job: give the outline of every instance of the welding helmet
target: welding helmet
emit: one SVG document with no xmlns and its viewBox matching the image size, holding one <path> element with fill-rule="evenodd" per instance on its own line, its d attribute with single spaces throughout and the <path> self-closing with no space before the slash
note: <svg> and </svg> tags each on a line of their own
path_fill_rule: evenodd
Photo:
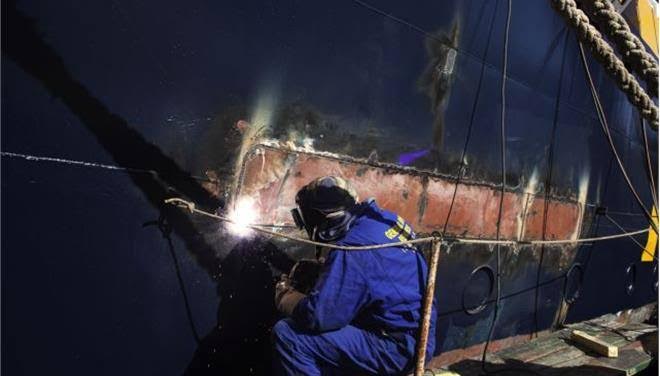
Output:
<svg viewBox="0 0 660 376">
<path fill-rule="evenodd" d="M 298 207 L 292 210 L 292 216 L 297 226 L 301 229 L 305 229 L 312 240 L 328 242 L 336 240 L 343 236 L 348 230 L 355 217 L 353 210 L 357 203 L 358 197 L 356 192 L 345 179 L 334 176 L 324 176 L 314 180 L 299 190 L 296 196 L 296 203 Z"/>
</svg>

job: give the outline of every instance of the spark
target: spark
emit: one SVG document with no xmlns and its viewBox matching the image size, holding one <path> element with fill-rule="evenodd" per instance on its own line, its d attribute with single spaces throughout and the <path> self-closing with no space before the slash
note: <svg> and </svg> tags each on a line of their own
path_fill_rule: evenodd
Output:
<svg viewBox="0 0 660 376">
<path fill-rule="evenodd" d="M 227 222 L 227 229 L 233 234 L 242 238 L 250 236 L 253 232 L 249 226 L 255 223 L 258 216 L 258 210 L 256 201 L 250 197 L 241 197 L 236 202 L 232 210 L 229 212 L 228 217 L 232 222 Z"/>
</svg>

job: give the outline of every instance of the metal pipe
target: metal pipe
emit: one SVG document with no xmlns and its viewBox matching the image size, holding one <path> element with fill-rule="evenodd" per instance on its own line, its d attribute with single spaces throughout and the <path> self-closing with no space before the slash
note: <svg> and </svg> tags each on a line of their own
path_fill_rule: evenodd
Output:
<svg viewBox="0 0 660 376">
<path fill-rule="evenodd" d="M 441 240 L 435 239 L 432 244 L 432 255 L 429 267 L 425 292 L 422 321 L 419 336 L 417 343 L 415 376 L 422 376 L 425 370 L 425 365 L 426 351 L 430 326 L 430 322 L 432 311 L 433 301 L 435 290 L 436 277 L 441 247 Z"/>
</svg>

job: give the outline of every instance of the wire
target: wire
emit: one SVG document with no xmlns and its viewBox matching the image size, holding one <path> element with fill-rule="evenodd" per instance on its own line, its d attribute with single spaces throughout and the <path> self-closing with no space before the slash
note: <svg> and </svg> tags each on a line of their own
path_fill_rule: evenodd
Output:
<svg viewBox="0 0 660 376">
<path fill-rule="evenodd" d="M 194 339 L 198 345 L 201 343 L 201 339 L 198 333 L 193 316 L 191 307 L 189 301 L 179 263 L 171 237 L 172 227 L 165 215 L 164 207 L 161 210 L 158 220 L 145 223 L 143 227 L 151 225 L 155 225 L 156 226 L 167 243 L 170 254 L 172 257 L 175 271 L 183 299 L 187 317 L 191 330 Z"/>
<path fill-rule="evenodd" d="M 0 152 L 0 156 L 5 157 L 21 159 L 37 162 L 47 162 L 86 167 L 127 172 L 128 173 L 136 173 L 163 176 L 168 176 L 168 174 L 164 174 L 156 170 L 127 167 L 99 163 L 61 158 L 56 157 L 40 156 L 3 151 Z M 191 175 L 184 175 L 183 177 L 211 183 L 218 184 L 218 181 L 204 177 Z"/>
<path fill-rule="evenodd" d="M 182 294 L 186 311 L 186 313 L 193 336 L 197 344 L 201 344 L 201 340 L 196 327 L 193 316 L 186 290 L 184 281 L 181 272 L 178 259 L 175 252 L 173 243 L 170 236 L 167 234 L 166 238 L 170 253 L 173 259 L 174 264 L 177 277 Z"/>
<path fill-rule="evenodd" d="M 610 156 L 610 160 L 608 164 L 607 172 L 605 176 L 605 180 L 604 185 L 602 196 L 606 198 L 609 188 L 609 184 L 611 176 L 611 172 L 613 167 L 614 156 Z M 592 216 L 592 221 L 590 227 L 590 231 L 587 232 L 595 236 L 598 232 L 601 220 L 601 216 L 596 216 L 595 219 Z M 590 261 L 594 251 L 595 246 L 591 246 L 593 247 L 589 247 L 589 251 L 586 257 L 586 261 L 584 263 L 584 271 L 586 275 L 586 273 L 590 264 Z"/>
<path fill-rule="evenodd" d="M 443 237 L 446 233 L 449 222 L 454 206 L 458 188 L 465 166 L 463 162 L 465 158 L 472 133 L 476 110 L 479 100 L 482 88 L 482 83 L 486 67 L 486 64 L 482 64 L 478 81 L 476 94 L 472 105 L 472 109 L 467 131 L 466 137 L 459 162 L 460 164 L 457 174 L 451 201 L 443 229 L 442 233 Z M 486 60 L 490 45 L 490 40 L 494 24 L 495 17 L 499 3 L 499 0 L 495 4 L 495 6 L 491 17 L 486 44 L 482 60 Z"/>
<path fill-rule="evenodd" d="M 564 70 L 566 63 L 566 58 L 568 46 L 568 39 L 570 34 L 566 32 L 564 40 L 559 76 L 559 80 L 556 94 L 552 128 L 547 157 L 547 170 L 544 188 L 544 201 L 542 229 L 542 234 L 541 238 L 545 241 L 546 237 L 551 189 L 550 188 L 552 183 L 554 168 L 554 160 L 556 139 L 557 129 L 559 121 L 559 116 L 561 93 L 563 85 Z M 545 247 L 541 246 L 537 270 L 536 287 L 534 301 L 534 337 L 537 337 L 538 327 L 538 310 L 539 286 L 545 253 Z"/>
<path fill-rule="evenodd" d="M 605 113 L 603 109 L 596 89 L 587 63 L 586 57 L 582 43 L 578 38 L 578 42 L 582 64 L 585 72 L 600 122 L 601 127 L 605 135 L 610 146 L 611 150 L 614 155 L 620 170 L 628 187 L 635 198 L 640 208 L 649 221 L 650 225 L 657 233 L 658 229 L 653 218 L 645 206 L 633 185 L 630 179 L 618 153 L 610 132 Z"/>
<path fill-rule="evenodd" d="M 646 253 L 652 257 L 655 261 L 659 261 L 656 255 L 650 252 L 640 243 L 639 243 L 632 235 L 628 237 L 645 253 Z M 613 224 L 622 231 L 626 231 L 625 229 L 612 218 L 609 215 L 605 214 L 605 217 Z"/>
<path fill-rule="evenodd" d="M 506 75 L 508 60 L 508 49 L 511 13 L 512 4 L 511 0 L 507 0 L 507 11 L 504 38 L 504 43 L 501 90 L 501 119 L 500 127 L 501 145 L 500 149 L 501 153 L 501 194 L 498 211 L 498 217 L 496 233 L 496 240 L 500 240 L 502 215 L 505 189 L 506 185 L 506 129 L 505 125 L 506 115 Z M 496 250 L 496 280 L 497 292 L 492 321 L 490 327 L 487 339 L 482 352 L 481 367 L 485 373 L 490 373 L 486 368 L 486 357 L 489 345 L 493 337 L 499 313 L 501 294 L 501 245 L 498 244 Z"/>
<path fill-rule="evenodd" d="M 415 31 L 444 45 L 452 48 L 460 54 L 471 58 L 482 64 L 495 70 L 497 70 L 496 66 L 488 61 L 482 60 L 478 56 L 467 49 L 459 48 L 456 46 L 449 46 L 447 42 L 411 22 L 407 21 L 392 14 L 382 10 L 361 0 L 350 0 L 354 3 L 372 12 L 406 26 Z M 523 79 L 519 78 L 512 73 L 512 74 L 508 76 L 508 80 L 521 86 L 536 92 L 537 96 L 553 99 L 541 91 L 536 91 L 537 88 Z M 573 110 L 586 116 L 592 116 L 584 111 L 579 107 L 569 102 L 565 102 L 564 105 L 568 106 Z"/>
<path fill-rule="evenodd" d="M 646 162 L 646 167 L 648 176 L 650 183 L 651 194 L 653 199 L 654 205 L 657 211 L 658 207 L 657 190 L 653 174 L 653 170 L 652 166 L 647 133 L 645 123 L 645 119 L 640 115 L 640 125 L 642 129 L 642 133 L 643 137 Z"/>
</svg>

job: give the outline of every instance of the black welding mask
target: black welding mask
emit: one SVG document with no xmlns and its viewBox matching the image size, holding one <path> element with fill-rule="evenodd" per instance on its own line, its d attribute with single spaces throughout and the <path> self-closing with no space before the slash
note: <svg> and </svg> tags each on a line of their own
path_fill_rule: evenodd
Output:
<svg viewBox="0 0 660 376">
<path fill-rule="evenodd" d="M 291 210 L 292 217 L 296 225 L 301 229 L 305 229 L 312 240 L 327 242 L 339 239 L 347 232 L 355 216 L 354 209 L 358 199 L 355 190 L 342 178 L 331 176 L 327 176 L 316 179 L 305 186 L 297 193 L 296 200 L 297 208 Z"/>
</svg>

